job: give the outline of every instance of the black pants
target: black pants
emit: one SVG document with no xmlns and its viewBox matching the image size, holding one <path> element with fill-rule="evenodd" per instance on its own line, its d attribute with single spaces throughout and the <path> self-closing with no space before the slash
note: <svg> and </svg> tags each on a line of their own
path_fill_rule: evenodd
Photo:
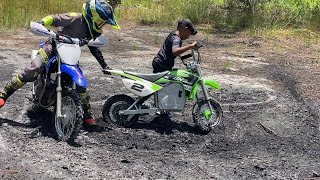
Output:
<svg viewBox="0 0 320 180">
<path fill-rule="evenodd" d="M 170 70 L 170 69 L 164 67 L 158 64 L 157 62 L 153 61 L 152 63 L 153 69 L 153 73 L 157 73 L 165 71 Z"/>
</svg>

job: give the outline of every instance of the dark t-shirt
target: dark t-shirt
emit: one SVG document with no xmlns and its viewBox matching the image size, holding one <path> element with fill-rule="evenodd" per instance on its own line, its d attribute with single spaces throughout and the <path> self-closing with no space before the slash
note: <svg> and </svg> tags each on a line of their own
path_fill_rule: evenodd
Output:
<svg viewBox="0 0 320 180">
<path fill-rule="evenodd" d="M 157 63 L 161 68 L 168 70 L 172 70 L 172 69 L 174 65 L 174 59 L 177 57 L 173 55 L 173 53 L 172 49 L 174 48 L 178 48 L 182 46 L 182 41 L 180 37 L 174 31 L 170 33 L 166 39 L 162 47 L 156 56 L 153 61 Z"/>
</svg>

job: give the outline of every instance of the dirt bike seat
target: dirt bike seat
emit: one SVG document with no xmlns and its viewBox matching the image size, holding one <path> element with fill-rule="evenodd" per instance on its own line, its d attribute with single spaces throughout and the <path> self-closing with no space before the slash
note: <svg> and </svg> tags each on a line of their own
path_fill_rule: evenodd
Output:
<svg viewBox="0 0 320 180">
<path fill-rule="evenodd" d="M 153 82 L 157 81 L 159 79 L 169 73 L 169 71 L 166 71 L 158 73 L 149 74 L 137 73 L 127 71 L 123 71 L 126 73 L 131 75 L 136 76 L 143 79 Z"/>
</svg>

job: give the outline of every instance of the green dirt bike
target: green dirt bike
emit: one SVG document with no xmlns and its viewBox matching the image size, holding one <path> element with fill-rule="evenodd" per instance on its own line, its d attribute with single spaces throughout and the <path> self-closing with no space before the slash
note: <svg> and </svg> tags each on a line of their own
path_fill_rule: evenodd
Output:
<svg viewBox="0 0 320 180">
<path fill-rule="evenodd" d="M 216 92 L 220 90 L 220 86 L 219 83 L 211 79 L 203 79 L 200 65 L 201 61 L 201 58 L 199 50 L 204 45 L 198 42 L 195 48 L 191 50 L 191 54 L 186 55 L 181 57 L 182 62 L 186 66 L 186 70 L 175 70 L 152 74 L 144 74 L 125 71 L 113 70 L 107 70 L 108 73 L 120 75 L 122 78 L 123 85 L 131 92 L 133 93 L 138 97 L 134 98 L 124 94 L 115 95 L 108 98 L 103 107 L 103 111 L 102 113 L 104 121 L 108 121 L 119 126 L 129 127 L 136 121 L 137 121 L 140 115 L 150 114 L 161 114 L 162 112 L 179 111 L 185 111 L 186 100 L 195 100 L 192 111 L 193 119 L 196 126 L 202 133 L 209 133 L 213 127 L 217 126 L 220 122 L 223 114 L 222 107 L 215 96 L 211 95 L 208 90 L 210 88 L 215 90 Z M 152 96 L 154 97 L 152 105 L 146 105 L 143 103 Z"/>
</svg>

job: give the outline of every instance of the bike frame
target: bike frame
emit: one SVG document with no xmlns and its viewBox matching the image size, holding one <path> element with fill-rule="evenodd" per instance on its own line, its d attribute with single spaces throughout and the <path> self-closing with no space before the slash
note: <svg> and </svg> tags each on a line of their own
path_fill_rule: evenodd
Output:
<svg viewBox="0 0 320 180">
<path fill-rule="evenodd" d="M 157 84 L 173 82 L 179 82 L 179 80 L 174 81 L 162 78 L 158 80 L 154 83 L 143 79 L 137 76 L 121 71 L 113 70 L 109 70 L 111 73 L 119 75 L 126 78 L 122 79 L 124 86 L 130 91 L 138 96 L 138 97 L 135 101 L 127 110 L 119 111 L 119 115 L 129 115 L 128 119 L 130 119 L 136 114 L 150 114 L 155 113 L 161 109 L 156 108 L 144 109 L 138 108 L 136 105 L 146 100 L 152 95 L 163 88 L 162 86 Z M 220 90 L 220 84 L 214 80 L 208 79 L 203 79 L 200 64 L 195 64 L 194 67 L 195 71 L 195 75 L 197 75 L 198 79 L 193 85 L 190 94 L 187 98 L 190 100 L 199 99 L 198 95 L 199 87 L 200 86 L 203 92 L 205 100 L 208 102 L 208 106 L 212 114 L 213 110 L 210 101 L 210 97 L 207 90 L 207 86 L 208 86 L 214 89 Z M 137 91 L 139 86 L 143 86 L 143 88 L 147 87 L 148 90 L 144 93 Z M 184 70 L 179 70 L 175 73 L 189 73 L 188 71 Z M 155 99 L 155 103 L 158 104 L 156 97 Z M 194 56 L 193 54 L 193 58 L 195 58 Z M 133 110 L 131 109 L 136 108 Z M 196 63 L 195 59 L 194 60 Z"/>
</svg>

